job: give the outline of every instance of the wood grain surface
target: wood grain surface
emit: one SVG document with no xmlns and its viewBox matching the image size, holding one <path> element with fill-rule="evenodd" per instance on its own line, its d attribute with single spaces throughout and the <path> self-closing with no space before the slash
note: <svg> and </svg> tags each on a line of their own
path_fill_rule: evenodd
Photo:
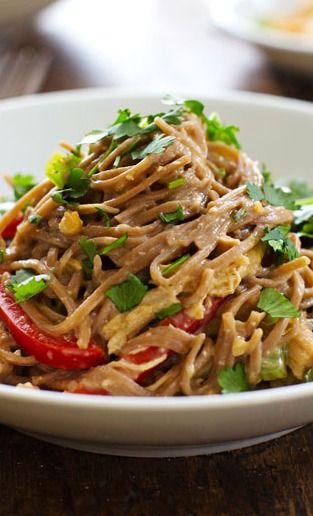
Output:
<svg viewBox="0 0 313 516">
<path fill-rule="evenodd" d="M 264 516 L 313 515 L 313 425 L 266 444 L 214 456 L 172 459 L 137 459 L 94 455 L 49 445 L 0 426 L 0 516 L 84 516 L 95 515 L 162 516 L 259 515 Z M 61 0 L 40 15 L 34 27 L 23 27 L 1 43 L 7 46 L 30 45 L 51 51 L 52 63 L 42 90 L 47 91 L 94 86 L 127 87 L 166 92 L 187 90 L 196 95 L 210 91 L 231 88 L 313 100 L 313 84 L 308 79 L 292 76 L 286 72 L 275 70 L 256 49 L 221 34 L 211 26 L 205 3 L 200 0 L 113 0 Z"/>
</svg>

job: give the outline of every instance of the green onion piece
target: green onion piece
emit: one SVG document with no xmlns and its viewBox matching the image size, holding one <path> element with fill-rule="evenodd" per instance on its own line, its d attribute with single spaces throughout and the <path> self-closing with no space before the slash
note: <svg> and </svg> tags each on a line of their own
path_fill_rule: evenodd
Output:
<svg viewBox="0 0 313 516">
<path fill-rule="evenodd" d="M 107 227 L 111 227 L 112 225 L 111 219 L 110 218 L 107 212 L 102 208 L 97 208 L 97 212 L 102 218 L 105 226 Z"/>
<path fill-rule="evenodd" d="M 172 316 L 176 314 L 182 310 L 182 306 L 181 303 L 174 303 L 161 310 L 156 314 L 156 318 L 157 318 L 160 320 Z"/>
<path fill-rule="evenodd" d="M 110 244 L 102 248 L 99 252 L 100 255 L 104 255 L 115 249 L 116 249 L 122 246 L 127 241 L 128 237 L 128 233 L 125 233 Z"/>
<path fill-rule="evenodd" d="M 38 214 L 34 213 L 32 214 L 28 217 L 28 222 L 32 224 L 37 224 L 44 218 Z"/>
<path fill-rule="evenodd" d="M 184 214 L 183 209 L 179 204 L 174 212 L 168 212 L 166 213 L 160 212 L 159 217 L 162 222 L 167 223 L 173 223 L 179 221 L 183 221 L 184 219 Z"/>
<path fill-rule="evenodd" d="M 6 249 L 4 248 L 0 248 L 0 264 L 4 264 L 3 263 L 5 259 L 6 253 Z"/>
<path fill-rule="evenodd" d="M 162 270 L 162 274 L 164 277 L 168 277 L 169 276 L 174 272 L 191 257 L 189 253 L 187 253 L 173 262 L 168 265 Z"/>
<path fill-rule="evenodd" d="M 313 381 L 313 367 L 309 369 L 308 369 L 304 376 L 304 378 L 305 382 L 309 382 Z"/>
<path fill-rule="evenodd" d="M 285 378 L 287 377 L 286 356 L 286 351 L 284 348 L 280 348 L 273 351 L 267 355 L 265 355 L 262 361 L 261 370 L 261 376 L 262 380 L 266 381 L 270 381 Z"/>
<path fill-rule="evenodd" d="M 170 181 L 167 185 L 167 187 L 170 189 L 175 189 L 185 184 L 186 182 L 185 178 L 183 177 Z"/>
</svg>

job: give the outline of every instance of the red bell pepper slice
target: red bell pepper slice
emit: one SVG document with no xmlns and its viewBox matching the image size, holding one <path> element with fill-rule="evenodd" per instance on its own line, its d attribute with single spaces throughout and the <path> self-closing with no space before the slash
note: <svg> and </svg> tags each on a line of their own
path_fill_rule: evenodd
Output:
<svg viewBox="0 0 313 516">
<path fill-rule="evenodd" d="M 80 349 L 77 345 L 77 339 L 71 336 L 63 338 L 55 337 L 42 332 L 34 322 L 29 318 L 20 305 L 17 304 L 9 293 L 5 289 L 4 285 L 0 283 L 0 318 L 5 324 L 9 331 L 23 351 L 33 356 L 41 363 L 51 367 L 69 370 L 76 369 L 87 369 L 106 362 L 107 358 L 103 350 L 94 341 L 90 341 L 88 349 Z"/>
<path fill-rule="evenodd" d="M 199 320 L 192 317 L 187 314 L 185 310 L 179 312 L 173 316 L 163 319 L 159 324 L 163 326 L 171 325 L 175 327 L 183 330 L 189 333 L 194 333 L 206 325 L 214 316 L 221 304 L 224 302 L 225 298 L 214 298 L 210 307 L 206 308 L 203 319 Z"/>
<path fill-rule="evenodd" d="M 198 320 L 188 315 L 185 310 L 183 310 L 175 315 L 164 319 L 158 324 L 165 326 L 171 325 L 175 327 L 183 330 L 189 333 L 194 333 L 206 325 L 214 316 L 220 306 L 224 302 L 225 298 L 215 298 L 212 302 L 211 306 L 205 310 L 204 319 Z M 163 356 L 163 360 L 158 365 L 139 374 L 136 380 L 139 384 L 151 373 L 165 361 L 173 352 L 167 349 L 163 349 L 153 346 L 151 346 L 135 354 L 128 354 L 122 357 L 127 361 L 138 364 L 149 362 Z"/>
<path fill-rule="evenodd" d="M 197 320 L 189 316 L 184 310 L 173 316 L 162 320 L 159 324 L 164 326 L 171 324 L 175 327 L 183 330 L 189 333 L 193 333 L 207 324 L 214 316 L 221 305 L 222 305 L 226 298 L 214 298 L 210 307 L 206 309 L 203 319 Z M 173 351 L 167 349 L 163 349 L 156 346 L 150 346 L 139 352 L 122 355 L 122 358 L 127 361 L 136 364 L 143 364 L 154 360 L 163 356 L 163 360 L 157 365 L 139 374 L 135 380 L 138 384 L 142 384 L 143 380 L 145 379 L 170 356 L 173 354 Z M 83 386 L 78 387 L 72 392 L 81 394 L 98 395 L 110 395 L 110 393 L 104 389 L 98 388 L 94 389 Z"/>
<path fill-rule="evenodd" d="M 22 213 L 21 213 L 17 215 L 15 219 L 13 219 L 3 231 L 2 233 L 2 237 L 6 239 L 12 238 L 15 236 L 18 225 L 23 221 L 24 217 Z"/>
</svg>

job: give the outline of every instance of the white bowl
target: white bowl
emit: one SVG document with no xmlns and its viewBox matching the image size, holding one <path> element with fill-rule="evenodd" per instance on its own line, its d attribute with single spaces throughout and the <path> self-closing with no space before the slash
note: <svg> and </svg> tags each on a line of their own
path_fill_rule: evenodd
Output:
<svg viewBox="0 0 313 516">
<path fill-rule="evenodd" d="M 34 15 L 42 8 L 53 2 L 55 0 L 0 0 L 0 24 L 1 28 L 7 29 L 10 25 L 22 23 L 29 19 Z"/>
<path fill-rule="evenodd" d="M 123 455 L 160 456 L 190 455 L 232 449 L 267 440 L 280 433 L 313 421 L 313 383 L 266 390 L 221 396 L 160 398 L 138 398 L 89 396 L 30 390 L 0 385 L 0 423 L 10 425 L 49 441 L 85 450 Z M 20 99 L 0 102 L 0 170 L 29 172 L 41 178 L 44 163 L 61 138 L 76 142 L 90 129 L 103 127 L 113 119 L 118 108 L 126 106 L 143 113 L 159 112 L 161 105 L 159 98 L 163 95 L 132 95 L 127 92 L 114 92 L 106 90 L 89 90 L 41 95 Z M 307 103 L 245 93 L 220 94 L 210 95 L 203 99 L 208 111 L 218 111 L 226 122 L 238 124 L 241 128 L 240 139 L 251 156 L 266 162 L 279 176 L 311 179 L 312 173 L 313 106 Z"/>
<path fill-rule="evenodd" d="M 208 5 L 213 23 L 219 28 L 230 34 L 249 42 L 262 49 L 273 63 L 283 68 L 309 76 L 313 76 L 313 38 L 268 28 L 261 24 L 259 20 L 271 18 L 272 15 L 283 14 L 291 11 L 299 5 L 299 0 L 254 0 L 205 0 Z"/>
</svg>

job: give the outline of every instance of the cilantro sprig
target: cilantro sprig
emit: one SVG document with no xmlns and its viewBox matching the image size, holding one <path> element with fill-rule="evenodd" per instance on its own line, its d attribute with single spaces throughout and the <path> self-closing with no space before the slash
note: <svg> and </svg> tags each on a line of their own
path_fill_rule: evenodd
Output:
<svg viewBox="0 0 313 516">
<path fill-rule="evenodd" d="M 163 99 L 163 103 L 181 106 L 186 110 L 195 114 L 201 118 L 206 127 L 208 139 L 212 141 L 220 141 L 225 143 L 238 149 L 240 149 L 240 145 L 236 136 L 236 134 L 239 130 L 238 126 L 230 125 L 226 126 L 222 124 L 220 117 L 217 113 L 213 113 L 208 117 L 204 112 L 204 105 L 200 101 L 192 99 L 191 100 L 187 100 L 169 95 L 166 95 Z"/>
<path fill-rule="evenodd" d="M 65 205 L 71 204 L 75 204 L 79 198 L 83 197 L 88 191 L 90 186 L 90 179 L 85 175 L 84 171 L 80 168 L 72 168 L 69 172 L 63 189 L 59 189 L 55 191 L 52 195 L 52 199 L 58 204 Z"/>
<path fill-rule="evenodd" d="M 280 225 L 270 230 L 267 227 L 265 236 L 261 240 L 266 243 L 277 253 L 284 258 L 286 256 L 290 261 L 300 256 L 300 255 L 292 241 L 288 238 L 288 234 L 291 229 L 290 225 Z"/>
<path fill-rule="evenodd" d="M 121 283 L 113 286 L 106 291 L 106 296 L 109 297 L 119 311 L 122 313 L 132 309 L 140 303 L 144 297 L 149 287 L 143 283 L 135 274 L 129 273 L 128 275 L 128 279 Z"/>
<path fill-rule="evenodd" d="M 18 303 L 22 303 L 35 296 L 44 290 L 48 286 L 49 276 L 45 274 L 36 275 L 31 270 L 21 269 L 11 276 L 9 280 L 5 283 L 5 287 L 13 294 L 16 302 Z"/>
<path fill-rule="evenodd" d="M 299 311 L 292 302 L 288 299 L 276 289 L 272 288 L 264 288 L 261 292 L 257 307 L 264 312 L 270 317 L 271 322 L 275 322 L 277 319 L 284 318 L 297 318 L 301 315 Z"/>
<path fill-rule="evenodd" d="M 135 150 L 131 152 L 132 159 L 136 160 L 140 160 L 146 157 L 151 154 L 158 154 L 162 152 L 166 148 L 174 142 L 176 136 L 158 136 L 153 140 L 145 147 L 139 150 Z"/>
<path fill-rule="evenodd" d="M 178 313 L 182 310 L 182 304 L 180 303 L 174 303 L 161 310 L 156 314 L 156 318 L 160 320 L 162 320 L 168 317 L 170 317 L 177 314 Z"/>
<path fill-rule="evenodd" d="M 12 177 L 12 184 L 14 195 L 15 201 L 19 200 L 21 198 L 30 190 L 36 185 L 35 181 L 32 175 L 26 175 L 20 173 L 16 174 Z"/>
<path fill-rule="evenodd" d="M 267 201 L 270 205 L 275 206 L 283 206 L 287 209 L 294 210 L 296 209 L 296 205 L 294 197 L 291 192 L 287 192 L 280 188 L 268 182 L 264 182 L 263 186 L 259 186 L 253 183 L 247 183 L 247 192 L 250 198 L 255 201 Z"/>
<path fill-rule="evenodd" d="M 237 363 L 233 368 L 227 367 L 221 370 L 218 375 L 218 383 L 221 388 L 222 394 L 226 394 L 242 392 L 249 390 L 249 386 L 246 375 L 244 365 L 241 363 Z"/>
</svg>

